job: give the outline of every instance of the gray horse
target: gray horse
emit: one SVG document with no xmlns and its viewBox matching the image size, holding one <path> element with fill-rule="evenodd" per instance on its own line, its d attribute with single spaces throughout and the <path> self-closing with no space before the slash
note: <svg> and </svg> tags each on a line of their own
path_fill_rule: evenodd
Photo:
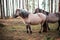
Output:
<svg viewBox="0 0 60 40">
<path fill-rule="evenodd" d="M 28 34 L 29 32 L 32 33 L 32 31 L 30 25 L 34 25 L 41 24 L 41 29 L 42 31 L 42 27 L 44 23 L 46 20 L 46 15 L 45 15 L 42 13 L 38 13 L 34 14 L 27 11 L 23 9 L 16 9 L 16 12 L 14 16 L 15 18 L 19 16 L 24 20 L 26 26 L 27 32 Z M 41 32 L 40 30 L 39 33 Z"/>
</svg>

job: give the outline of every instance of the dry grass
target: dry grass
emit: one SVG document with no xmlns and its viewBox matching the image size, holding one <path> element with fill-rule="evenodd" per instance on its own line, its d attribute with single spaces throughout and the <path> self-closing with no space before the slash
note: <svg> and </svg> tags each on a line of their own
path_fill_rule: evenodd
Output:
<svg viewBox="0 0 60 40">
<path fill-rule="evenodd" d="M 32 27 L 32 31 L 34 32 L 32 34 L 28 34 L 26 33 L 26 28 L 25 28 L 25 25 L 20 21 L 20 19 L 18 19 L 18 20 L 14 19 L 13 20 L 10 19 L 6 22 L 6 20 L 2 21 L 4 25 L 6 25 L 5 27 L 0 27 L 0 40 L 60 40 L 60 37 L 58 38 L 58 32 L 56 30 L 57 27 L 53 27 L 53 26 L 51 26 L 51 25 L 54 25 L 55 26 L 56 24 L 55 25 L 54 24 L 50 24 L 51 27 L 50 27 L 51 31 L 48 32 L 46 33 L 43 33 L 43 32 L 41 33 L 40 34 L 38 33 L 41 28 L 40 25 L 32 25 L 31 27 Z M 6 25 L 7 23 L 8 25 Z M 53 28 L 53 31 L 52 31 Z M 1 20 L 0 21 L 1 21 Z M 14 20 L 14 21 L 13 20 Z M 18 21 L 19 20 L 19 21 Z M 21 23 L 20 22 L 21 22 Z"/>
</svg>

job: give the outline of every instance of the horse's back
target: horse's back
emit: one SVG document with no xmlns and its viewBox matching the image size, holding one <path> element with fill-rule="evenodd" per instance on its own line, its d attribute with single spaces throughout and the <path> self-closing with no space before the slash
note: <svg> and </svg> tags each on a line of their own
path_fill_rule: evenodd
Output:
<svg viewBox="0 0 60 40">
<path fill-rule="evenodd" d="M 49 14 L 47 17 L 47 21 L 54 22 L 58 21 L 60 19 L 55 15 L 57 14 Z"/>
<path fill-rule="evenodd" d="M 46 16 L 42 14 L 29 14 L 28 21 L 32 24 L 37 24 L 41 23 L 41 22 L 46 20 Z"/>
<path fill-rule="evenodd" d="M 33 23 L 37 24 L 43 20 L 36 14 L 30 14 L 29 17 L 30 22 L 33 24 L 35 24 Z"/>
<path fill-rule="evenodd" d="M 41 16 L 42 20 L 46 20 L 46 15 L 42 13 L 37 13 L 40 18 Z"/>
</svg>

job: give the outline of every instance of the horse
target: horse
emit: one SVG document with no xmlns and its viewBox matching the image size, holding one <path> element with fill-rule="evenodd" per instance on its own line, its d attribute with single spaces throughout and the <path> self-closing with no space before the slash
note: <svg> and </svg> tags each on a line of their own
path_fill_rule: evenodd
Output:
<svg viewBox="0 0 60 40">
<path fill-rule="evenodd" d="M 36 8 L 33 14 L 40 13 L 44 12 L 43 11 L 42 9 Z"/>
<path fill-rule="evenodd" d="M 48 30 L 50 30 L 48 26 L 48 22 L 49 23 L 54 23 L 58 22 L 59 25 L 58 26 L 57 30 L 59 30 L 60 22 L 60 12 L 52 13 L 50 13 L 41 9 L 37 8 L 35 11 L 36 14 L 39 10 L 39 12 L 45 13 L 44 14 L 47 16 L 46 21 L 47 25 L 46 29 L 48 27 Z M 38 10 L 38 11 L 37 11 L 37 10 Z"/>
<path fill-rule="evenodd" d="M 42 13 L 46 15 L 46 16 L 50 13 L 39 8 L 36 8 L 34 13 L 32 14 L 41 13 Z M 46 21 L 45 21 L 43 25 L 43 31 L 46 31 L 47 33 L 47 30 L 50 30 Z"/>
<path fill-rule="evenodd" d="M 57 13 L 49 13 L 49 15 L 48 15 L 46 20 L 48 24 L 49 23 L 54 23 L 58 22 L 58 26 L 57 30 L 59 31 L 60 23 L 60 12 L 55 12 Z"/>
<path fill-rule="evenodd" d="M 41 24 L 41 30 L 42 30 L 43 27 L 42 26 L 44 23 L 46 19 L 46 15 L 45 15 L 42 13 L 35 13 L 37 14 L 30 13 L 30 12 L 23 9 L 16 9 L 16 12 L 14 16 L 13 17 L 15 18 L 19 16 L 24 20 L 26 27 L 27 33 L 32 33 L 31 26 L 29 25 L 36 25 Z M 39 33 L 43 32 L 41 31 L 39 31 Z"/>
<path fill-rule="evenodd" d="M 46 11 L 39 8 L 36 8 L 34 13 L 32 14 L 40 13 L 44 13 L 42 14 L 48 15 L 50 13 Z"/>
</svg>

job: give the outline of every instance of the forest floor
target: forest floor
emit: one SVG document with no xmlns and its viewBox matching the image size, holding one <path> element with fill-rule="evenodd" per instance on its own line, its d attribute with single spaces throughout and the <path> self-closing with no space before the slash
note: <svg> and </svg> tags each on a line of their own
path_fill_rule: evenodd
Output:
<svg viewBox="0 0 60 40">
<path fill-rule="evenodd" d="M 50 28 L 51 30 L 45 33 L 46 32 L 38 33 L 41 28 L 40 25 L 31 25 L 31 26 L 33 33 L 31 34 L 27 33 L 29 34 L 26 33 L 26 29 L 24 24 L 22 23 L 21 19 L 17 18 L 19 19 L 0 19 L 0 40 L 60 40 L 60 32 L 56 31 L 57 27 L 56 28 L 57 24 L 55 22 L 55 25 L 54 23 L 52 27 L 52 23 Z M 53 26 L 54 26 L 54 27 L 53 28 Z"/>
</svg>

